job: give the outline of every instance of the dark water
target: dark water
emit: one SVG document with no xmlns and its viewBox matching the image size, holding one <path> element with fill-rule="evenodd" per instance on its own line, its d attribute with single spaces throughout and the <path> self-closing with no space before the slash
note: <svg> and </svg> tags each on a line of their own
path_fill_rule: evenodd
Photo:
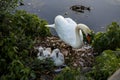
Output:
<svg viewBox="0 0 120 80">
<path fill-rule="evenodd" d="M 93 30 L 96 32 L 100 31 L 104 31 L 106 26 L 112 22 L 115 21 L 119 23 L 120 23 L 120 0 L 24 0 L 24 6 L 19 7 L 22 9 L 24 9 L 29 12 L 37 14 L 39 17 L 44 19 L 48 21 L 49 24 L 52 24 L 54 21 L 55 16 L 59 15 L 63 15 L 65 17 L 69 17 L 76 21 L 78 23 L 83 23 L 87 25 Z M 71 10 L 70 7 L 74 5 L 83 5 L 91 8 L 91 11 L 87 11 L 87 10 L 83 13 L 79 13 Z M 66 14 L 68 15 L 65 15 Z"/>
</svg>

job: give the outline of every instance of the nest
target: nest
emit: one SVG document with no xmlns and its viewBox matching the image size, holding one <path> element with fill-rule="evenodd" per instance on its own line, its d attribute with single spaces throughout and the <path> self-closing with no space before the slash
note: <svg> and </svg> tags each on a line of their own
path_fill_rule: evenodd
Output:
<svg viewBox="0 0 120 80">
<path fill-rule="evenodd" d="M 94 52 L 92 47 L 88 45 L 84 45 L 83 47 L 79 49 L 75 49 L 70 46 L 66 44 L 61 40 L 57 37 L 52 36 L 52 37 L 39 38 L 35 39 L 37 40 L 36 46 L 35 44 L 36 48 L 38 46 L 46 47 L 47 48 L 51 48 L 51 50 L 56 49 L 56 48 L 60 49 L 60 50 L 64 56 L 65 58 L 65 64 L 69 66 L 78 67 L 91 67 L 93 65 L 94 59 Z"/>
</svg>

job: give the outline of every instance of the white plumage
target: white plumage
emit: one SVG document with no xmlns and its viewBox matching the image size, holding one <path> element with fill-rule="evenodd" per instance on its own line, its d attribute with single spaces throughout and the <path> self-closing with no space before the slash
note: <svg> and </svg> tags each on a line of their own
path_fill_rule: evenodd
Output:
<svg viewBox="0 0 120 80">
<path fill-rule="evenodd" d="M 51 53 L 51 52 L 47 47 L 43 52 L 45 58 L 46 58 L 50 57 Z"/>
<path fill-rule="evenodd" d="M 57 33 L 61 40 L 62 40 L 67 44 L 73 47 L 74 48 L 81 48 L 83 44 L 83 37 L 82 30 L 86 35 L 86 36 L 92 31 L 84 24 L 75 24 L 77 23 L 70 18 L 64 18 L 63 16 L 59 15 L 55 17 L 55 23 L 51 25 L 46 25 L 46 27 L 51 27 L 55 29 Z"/>
<path fill-rule="evenodd" d="M 40 46 L 35 49 L 39 49 L 38 50 L 37 58 L 41 60 L 45 59 L 43 52 L 45 50 Z"/>
<path fill-rule="evenodd" d="M 59 49 L 54 49 L 52 52 L 51 56 L 49 56 L 53 59 L 55 66 L 62 66 L 64 63 L 64 55 L 61 53 Z"/>
<path fill-rule="evenodd" d="M 51 51 L 47 48 L 44 49 L 44 48 L 40 46 L 37 48 L 39 52 L 38 51 L 37 58 L 41 60 L 48 58 L 49 56 L 50 58 Z"/>
</svg>

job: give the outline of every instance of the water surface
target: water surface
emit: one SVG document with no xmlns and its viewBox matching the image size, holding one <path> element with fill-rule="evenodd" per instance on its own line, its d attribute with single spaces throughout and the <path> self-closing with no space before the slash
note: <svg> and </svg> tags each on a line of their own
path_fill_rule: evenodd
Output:
<svg viewBox="0 0 120 80">
<path fill-rule="evenodd" d="M 49 24 L 52 24 L 54 21 L 55 16 L 59 15 L 63 15 L 65 17 L 69 17 L 76 21 L 78 23 L 83 23 L 87 25 L 96 32 L 100 31 L 104 31 L 106 26 L 112 22 L 115 21 L 119 23 L 120 23 L 120 0 L 24 0 L 24 4 L 26 5 L 20 7 L 21 9 L 25 9 L 27 11 L 31 13 L 34 13 L 38 15 L 39 17 L 44 19 L 48 21 Z M 87 10 L 83 13 L 79 13 L 71 10 L 70 7 L 74 5 L 83 5 L 87 7 L 90 7 L 91 9 L 91 11 L 87 11 Z"/>
</svg>

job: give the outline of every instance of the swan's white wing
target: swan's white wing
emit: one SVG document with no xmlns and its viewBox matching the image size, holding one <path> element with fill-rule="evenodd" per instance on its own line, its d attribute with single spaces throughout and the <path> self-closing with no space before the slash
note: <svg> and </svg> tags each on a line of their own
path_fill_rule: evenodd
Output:
<svg viewBox="0 0 120 80">
<path fill-rule="evenodd" d="M 77 25 L 77 23 L 70 18 L 65 18 L 68 22 L 69 23 L 75 25 Z"/>
<path fill-rule="evenodd" d="M 72 24 L 68 23 L 66 24 L 62 24 L 58 27 L 56 27 L 56 31 L 61 39 L 68 44 L 70 43 L 68 42 L 74 43 L 76 37 L 75 32 L 75 26 L 76 28 L 77 24 Z M 56 26 L 58 26 L 57 24 Z"/>
<path fill-rule="evenodd" d="M 55 19 L 55 23 L 56 29 L 55 27 L 57 34 L 58 32 L 58 35 L 63 41 L 68 42 L 72 41 L 73 40 L 75 36 L 75 28 L 77 25 L 73 20 L 69 18 L 65 18 L 62 16 L 57 16 Z M 72 39 L 72 40 L 71 41 L 71 39 Z M 74 42 L 75 41 L 73 41 L 73 42 Z"/>
<path fill-rule="evenodd" d="M 69 18 L 65 18 L 61 16 L 57 16 L 55 19 L 55 27 L 57 28 L 55 28 L 58 35 L 66 44 L 72 45 L 76 43 L 76 30 L 75 29 L 77 26 L 76 22 Z M 80 41 L 83 40 L 82 31 L 81 33 L 80 31 L 80 36 L 82 39 L 80 39 Z"/>
<path fill-rule="evenodd" d="M 55 26 L 58 26 L 56 27 L 61 26 L 64 24 L 67 24 L 69 22 L 66 20 L 65 19 L 63 16 L 59 15 L 55 17 Z"/>
</svg>

